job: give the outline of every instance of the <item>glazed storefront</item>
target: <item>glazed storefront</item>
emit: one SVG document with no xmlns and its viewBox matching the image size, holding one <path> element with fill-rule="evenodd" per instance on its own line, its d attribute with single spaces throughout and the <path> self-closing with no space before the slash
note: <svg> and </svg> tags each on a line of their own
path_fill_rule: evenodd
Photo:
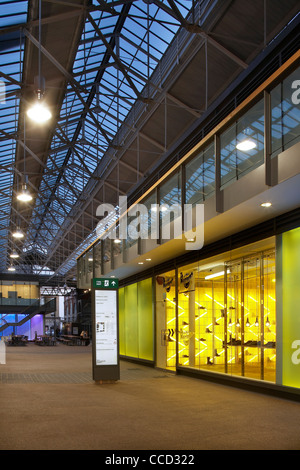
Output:
<svg viewBox="0 0 300 470">
<path fill-rule="evenodd" d="M 120 288 L 120 353 L 125 358 L 147 361 L 157 367 L 171 371 L 218 377 L 225 376 L 253 380 L 257 383 L 300 388 L 300 318 L 299 314 L 300 296 L 300 227 L 278 235 L 223 253 L 161 273 L 141 281 Z"/>
</svg>

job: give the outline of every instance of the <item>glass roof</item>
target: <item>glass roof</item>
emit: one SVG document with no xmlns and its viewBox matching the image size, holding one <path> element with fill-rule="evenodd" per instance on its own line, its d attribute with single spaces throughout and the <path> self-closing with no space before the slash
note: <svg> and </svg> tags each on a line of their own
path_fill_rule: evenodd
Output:
<svg viewBox="0 0 300 470">
<path fill-rule="evenodd" d="M 73 66 L 72 74 L 78 85 L 84 88 L 84 93 L 78 91 L 73 83 L 68 83 L 57 126 L 54 132 L 43 178 L 39 190 L 28 231 L 23 247 L 24 253 L 33 250 L 47 254 L 51 250 L 51 246 L 75 204 L 82 195 L 96 168 L 113 140 L 138 97 L 142 93 L 150 77 L 180 26 L 180 22 L 167 12 L 169 5 L 167 1 L 160 2 L 166 7 L 165 11 L 154 3 L 141 0 L 131 2 L 114 0 L 105 2 L 109 6 L 113 6 L 114 13 L 95 8 L 88 13 Z M 28 1 L 0 1 L 0 27 L 6 30 L 0 37 L 1 69 L 1 113 L 0 122 L 1 154 L 0 199 L 0 235 L 6 246 L 1 258 L 3 271 L 6 260 L 3 255 L 7 250 L 9 237 L 8 231 L 11 209 L 12 188 L 16 146 L 15 136 L 17 131 L 20 89 L 19 84 L 22 74 L 24 47 L 22 28 L 16 29 L 16 25 L 26 26 L 28 5 Z M 176 1 L 176 5 L 184 18 L 188 13 L 193 0 Z M 93 5 L 99 8 L 100 1 L 94 0 Z"/>
<path fill-rule="evenodd" d="M 28 3 L 27 1 L 4 1 L 0 0 L 0 29 L 5 28 L 5 33 L 0 35 L 0 170 L 0 241 L 1 251 L 5 254 L 8 247 L 11 210 L 12 188 L 13 184 L 16 142 L 15 137 L 18 126 L 18 118 L 20 87 L 24 49 L 24 43 L 22 34 L 19 30 L 14 30 L 13 26 L 22 24 L 26 24 Z"/>
<path fill-rule="evenodd" d="M 72 212 L 78 201 L 88 199 L 92 186 L 97 184 L 94 171 L 113 144 L 117 146 L 127 125 L 126 120 L 135 105 L 148 95 L 149 79 L 159 68 L 160 62 L 180 27 L 180 22 L 167 0 L 154 1 L 150 0 L 106 0 L 107 9 L 100 8 L 104 1 L 93 0 L 87 13 L 80 41 L 72 69 L 73 80 L 68 81 L 58 119 L 53 135 L 37 197 L 35 201 L 26 237 L 22 249 L 24 253 L 36 252 L 50 257 L 56 248 L 58 238 L 64 236 L 72 219 Z M 11 219 L 16 219 L 15 209 L 11 206 L 14 176 L 17 172 L 15 164 L 16 144 L 18 137 L 19 112 L 25 43 L 23 30 L 27 28 L 28 16 L 28 1 L 6 1 L 0 0 L 0 200 L 0 270 L 4 272 L 8 265 L 7 251 L 11 246 L 9 230 Z M 97 236 L 93 231 L 67 258 L 58 253 L 59 274 L 64 274 L 76 264 L 76 258 Z M 181 15 L 186 19 L 195 0 L 175 0 L 175 4 Z M 216 5 L 219 0 L 200 0 L 203 9 L 200 24 Z M 34 260 L 35 272 L 44 272 L 53 267 L 37 264 Z M 291 118 L 284 123 L 288 127 L 295 126 L 292 108 L 286 115 Z M 251 124 L 259 130 L 262 123 L 258 120 Z M 212 165 L 207 161 L 208 172 Z"/>
</svg>

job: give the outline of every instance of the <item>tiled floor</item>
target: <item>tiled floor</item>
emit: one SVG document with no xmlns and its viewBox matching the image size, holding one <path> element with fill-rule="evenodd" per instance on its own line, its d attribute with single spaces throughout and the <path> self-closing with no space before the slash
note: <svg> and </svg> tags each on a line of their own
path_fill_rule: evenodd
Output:
<svg viewBox="0 0 300 470">
<path fill-rule="evenodd" d="M 43 349 L 32 344 L 24 348 L 7 348 L 6 364 L 0 366 L 0 450 L 7 450 L 136 450 L 256 450 L 300 450 L 300 403 L 225 386 L 123 361 L 120 365 L 120 380 L 112 384 L 96 385 L 92 379 L 92 347 L 71 347 L 60 345 Z"/>
</svg>

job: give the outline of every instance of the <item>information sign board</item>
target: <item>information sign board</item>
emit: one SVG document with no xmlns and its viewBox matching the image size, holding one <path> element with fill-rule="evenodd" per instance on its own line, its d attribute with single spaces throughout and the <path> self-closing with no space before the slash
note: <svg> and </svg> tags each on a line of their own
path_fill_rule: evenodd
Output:
<svg viewBox="0 0 300 470">
<path fill-rule="evenodd" d="M 96 381 L 119 380 L 119 351 L 118 328 L 118 280 L 100 278 L 92 280 L 92 303 L 93 325 L 93 379 Z"/>
</svg>

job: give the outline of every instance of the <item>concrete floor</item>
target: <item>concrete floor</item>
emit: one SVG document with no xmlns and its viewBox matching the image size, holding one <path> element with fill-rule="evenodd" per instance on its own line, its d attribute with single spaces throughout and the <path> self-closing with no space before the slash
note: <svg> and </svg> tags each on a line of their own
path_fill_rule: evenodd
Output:
<svg viewBox="0 0 300 470">
<path fill-rule="evenodd" d="M 52 347 L 40 347 L 29 343 L 26 347 L 6 348 L 6 364 L 0 365 L 0 450 L 9 450 L 179 450 L 300 450 L 300 403 L 237 389 L 192 378 L 180 376 L 127 362 L 121 362 L 121 378 L 117 383 L 97 385 L 92 380 L 91 346 L 85 347 L 59 345 Z"/>
</svg>

